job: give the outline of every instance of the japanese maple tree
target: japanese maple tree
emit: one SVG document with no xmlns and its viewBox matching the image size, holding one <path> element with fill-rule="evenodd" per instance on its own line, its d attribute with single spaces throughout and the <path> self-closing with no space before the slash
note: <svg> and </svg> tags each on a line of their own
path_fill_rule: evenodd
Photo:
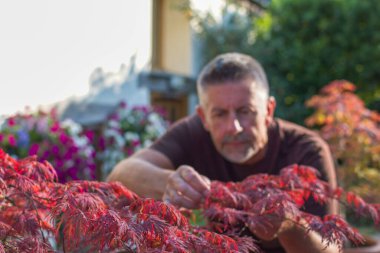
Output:
<svg viewBox="0 0 380 253">
<path fill-rule="evenodd" d="M 91 181 L 73 181 L 63 184 L 57 182 L 57 176 L 53 167 L 47 162 L 38 162 L 35 156 L 19 160 L 13 158 L 0 149 L 0 189 L 1 193 L 0 206 L 0 252 L 148 252 L 258 252 L 251 238 L 230 237 L 208 231 L 204 229 L 190 226 L 186 217 L 172 205 L 150 199 L 143 199 L 120 184 Z"/>
<path fill-rule="evenodd" d="M 330 83 L 321 89 L 320 93 L 308 100 L 306 105 L 315 109 L 315 111 L 306 121 L 307 125 L 319 128 L 320 135 L 327 141 L 336 160 L 338 177 L 340 185 L 345 188 L 363 196 L 367 201 L 374 202 L 380 202 L 379 194 L 380 188 L 378 183 L 380 179 L 380 114 L 365 107 L 364 101 L 354 93 L 356 89 L 355 85 L 345 80 L 338 80 Z"/>
<path fill-rule="evenodd" d="M 355 244 L 360 244 L 364 242 L 364 238 L 339 215 L 328 215 L 320 217 L 304 212 L 301 208 L 307 199 L 312 198 L 320 204 L 326 204 L 330 200 L 334 199 L 351 209 L 358 215 L 372 218 L 376 224 L 379 220 L 380 205 L 376 204 L 368 204 L 360 197 L 351 192 L 346 192 L 341 188 L 332 189 L 327 182 L 320 180 L 318 171 L 314 168 L 306 166 L 292 165 L 282 169 L 280 175 L 259 174 L 251 176 L 240 182 L 231 182 L 225 183 L 213 181 L 211 185 L 211 191 L 205 202 L 203 209 L 204 216 L 208 219 L 208 225 L 212 230 L 229 234 L 241 234 L 246 228 L 253 233 L 256 228 L 265 228 L 271 225 L 273 219 L 288 220 L 306 229 L 305 231 L 315 231 L 319 233 L 326 245 L 333 243 L 338 245 L 342 251 L 343 243 L 349 241 Z"/>
<path fill-rule="evenodd" d="M 252 176 L 241 182 L 231 183 L 212 182 L 210 193 L 203 206 L 205 215 L 210 221 L 207 229 L 191 225 L 186 217 L 172 205 L 146 198 L 141 198 L 120 184 L 91 181 L 74 181 L 58 184 L 55 169 L 47 162 L 39 162 L 35 155 L 18 161 L 0 149 L 0 238 L 0 252 L 182 252 L 260 252 L 260 248 L 251 237 L 244 237 L 240 232 L 245 228 L 254 231 L 257 226 L 268 227 L 274 217 L 284 218 L 285 214 L 292 212 L 292 221 L 311 230 L 319 232 L 326 243 L 341 243 L 347 239 L 359 244 L 363 238 L 340 217 L 331 215 L 321 218 L 302 212 L 300 208 L 306 199 L 311 196 L 318 202 L 324 203 L 330 199 L 337 199 L 351 207 L 360 215 L 370 215 L 376 222 L 379 218 L 379 205 L 365 203 L 361 198 L 349 192 L 345 193 L 342 188 L 330 189 L 328 184 L 318 179 L 316 169 L 295 165 L 283 169 L 279 176 L 263 174 Z M 301 219 L 307 223 L 300 224 Z"/>
</svg>

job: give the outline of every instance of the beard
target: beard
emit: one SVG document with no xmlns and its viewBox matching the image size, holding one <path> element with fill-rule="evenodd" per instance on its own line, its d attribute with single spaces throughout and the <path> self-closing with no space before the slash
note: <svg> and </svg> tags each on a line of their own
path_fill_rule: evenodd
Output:
<svg viewBox="0 0 380 253">
<path fill-rule="evenodd" d="M 245 133 L 241 133 L 233 136 L 225 136 L 223 139 L 220 152 L 228 161 L 235 163 L 241 164 L 246 162 L 256 155 L 260 150 L 260 148 L 255 138 Z"/>
</svg>

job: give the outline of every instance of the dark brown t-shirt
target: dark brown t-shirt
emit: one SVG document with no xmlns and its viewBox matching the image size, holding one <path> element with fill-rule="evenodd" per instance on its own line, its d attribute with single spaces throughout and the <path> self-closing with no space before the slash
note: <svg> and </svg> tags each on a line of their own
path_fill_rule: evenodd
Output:
<svg viewBox="0 0 380 253">
<path fill-rule="evenodd" d="M 198 115 L 191 115 L 181 120 L 173 125 L 162 138 L 158 139 L 151 147 L 153 149 L 165 154 L 171 161 L 175 167 L 182 165 L 190 165 L 201 174 L 206 176 L 212 180 L 229 181 L 240 181 L 253 174 L 263 173 L 278 174 L 281 169 L 289 165 L 295 164 L 311 166 L 319 170 L 323 179 L 329 182 L 335 188 L 336 181 L 334 165 L 328 146 L 317 134 L 301 126 L 276 118 L 268 129 L 268 147 L 265 157 L 254 165 L 242 165 L 231 163 L 221 156 L 214 146 L 210 135 L 204 128 Z M 315 203 L 310 199 L 304 206 L 305 211 L 321 216 L 327 213 L 326 208 Z M 279 249 L 272 251 L 268 250 L 265 252 L 285 252 Z"/>
</svg>

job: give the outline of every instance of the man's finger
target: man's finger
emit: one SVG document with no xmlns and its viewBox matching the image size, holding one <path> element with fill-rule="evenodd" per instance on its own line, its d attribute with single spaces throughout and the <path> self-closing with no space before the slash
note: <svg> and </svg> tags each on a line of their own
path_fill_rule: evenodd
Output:
<svg viewBox="0 0 380 253">
<path fill-rule="evenodd" d="M 208 193 L 210 188 L 210 184 L 209 180 L 206 180 L 204 176 L 202 176 L 193 169 L 192 167 L 188 166 L 182 166 L 179 168 L 179 172 L 182 178 L 195 190 L 200 193 L 204 196 Z"/>
<path fill-rule="evenodd" d="M 196 190 L 192 188 L 192 186 L 179 175 L 173 175 L 173 177 L 169 178 L 168 182 L 168 186 L 169 190 L 174 191 L 190 199 L 195 203 L 201 201 L 199 200 L 203 197 L 202 193 L 201 193 Z"/>
<path fill-rule="evenodd" d="M 192 200 L 188 198 L 180 192 L 173 189 L 171 189 L 166 192 L 163 198 L 164 202 L 169 203 L 177 207 L 184 207 L 189 209 L 193 209 L 198 208 L 198 203 L 197 203 Z"/>
</svg>

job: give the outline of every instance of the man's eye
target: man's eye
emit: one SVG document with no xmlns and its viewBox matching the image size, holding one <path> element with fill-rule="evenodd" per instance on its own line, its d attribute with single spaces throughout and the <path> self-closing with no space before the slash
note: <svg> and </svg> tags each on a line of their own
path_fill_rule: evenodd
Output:
<svg viewBox="0 0 380 253">
<path fill-rule="evenodd" d="M 242 109 L 238 111 L 239 114 L 244 115 L 248 115 L 252 113 L 252 111 L 248 109 Z"/>
<path fill-rule="evenodd" d="M 223 112 L 215 112 L 214 114 L 213 112 L 213 117 L 218 118 L 219 118 L 223 117 L 227 114 Z"/>
<path fill-rule="evenodd" d="M 253 116 L 257 115 L 257 111 L 247 108 L 243 108 L 239 110 L 238 109 L 238 114 L 245 116 Z"/>
</svg>

